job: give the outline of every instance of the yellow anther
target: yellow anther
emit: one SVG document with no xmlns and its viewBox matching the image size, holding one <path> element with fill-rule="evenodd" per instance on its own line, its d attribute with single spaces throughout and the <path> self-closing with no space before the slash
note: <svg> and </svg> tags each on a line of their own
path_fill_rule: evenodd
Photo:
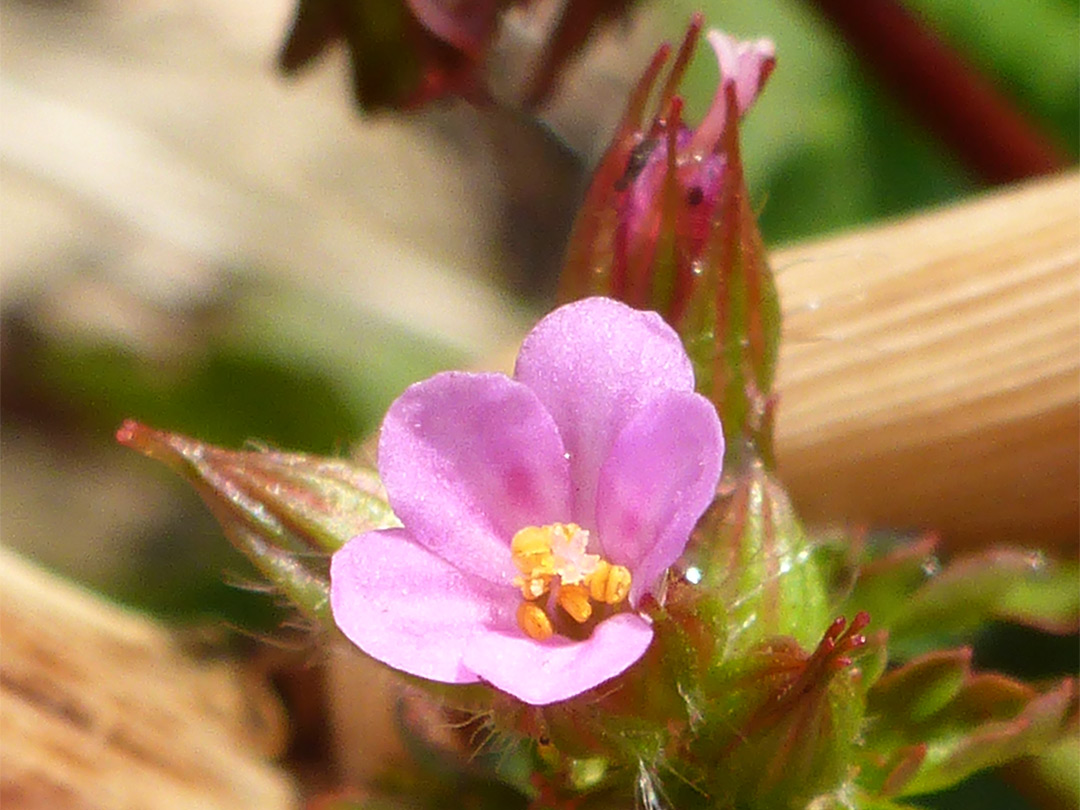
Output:
<svg viewBox="0 0 1080 810">
<path fill-rule="evenodd" d="M 535 600 L 547 593 L 550 587 L 551 576 L 545 575 L 541 575 L 533 577 L 517 577 L 512 581 L 515 586 L 520 588 L 525 599 L 530 600 Z"/>
<path fill-rule="evenodd" d="M 562 585 L 558 592 L 557 603 L 578 623 L 585 623 L 592 614 L 592 606 L 590 602 L 588 589 L 582 585 Z"/>
<path fill-rule="evenodd" d="M 550 620 L 541 607 L 530 601 L 522 602 L 518 608 L 516 616 L 519 627 L 531 638 L 542 641 L 551 637 L 554 631 Z"/>
<path fill-rule="evenodd" d="M 605 560 L 600 560 L 591 576 L 588 580 L 590 597 L 597 601 L 612 605 L 622 602 L 628 595 L 632 579 L 630 572 L 626 567 L 618 565 L 612 565 Z"/>
<path fill-rule="evenodd" d="M 512 559 L 517 568 L 528 577 L 533 578 L 542 574 L 554 574 L 554 561 L 552 550 L 552 528 L 545 526 L 528 526 L 517 532 L 512 539 L 511 546 Z"/>
</svg>

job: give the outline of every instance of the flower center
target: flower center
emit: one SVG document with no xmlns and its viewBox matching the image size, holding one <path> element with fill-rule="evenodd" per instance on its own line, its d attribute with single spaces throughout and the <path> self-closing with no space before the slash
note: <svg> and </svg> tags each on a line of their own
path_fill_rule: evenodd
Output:
<svg viewBox="0 0 1080 810">
<path fill-rule="evenodd" d="M 551 618 L 537 600 L 552 592 L 555 603 L 575 622 L 582 624 L 592 616 L 594 602 L 610 605 L 619 604 L 627 598 L 631 583 L 631 574 L 626 567 L 612 564 L 598 555 L 586 553 L 590 533 L 575 524 L 554 523 L 549 525 L 524 527 L 512 538 L 511 551 L 513 562 L 522 575 L 514 579 L 514 585 L 520 588 L 525 601 L 518 607 L 517 620 L 520 628 L 529 636 L 538 640 L 549 638 L 554 632 Z"/>
</svg>

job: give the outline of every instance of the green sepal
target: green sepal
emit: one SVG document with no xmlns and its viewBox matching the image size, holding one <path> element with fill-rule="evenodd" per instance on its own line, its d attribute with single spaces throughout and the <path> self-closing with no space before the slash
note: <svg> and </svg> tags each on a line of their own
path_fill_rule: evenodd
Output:
<svg viewBox="0 0 1080 810">
<path fill-rule="evenodd" d="M 117 431 L 119 442 L 164 463 L 192 484 L 221 525 L 228 539 L 253 562 L 261 573 L 308 616 L 330 624 L 328 555 L 361 532 L 399 525 L 389 507 L 377 475 L 368 468 L 344 460 L 269 451 L 233 451 L 215 447 L 181 435 L 153 429 L 129 420 Z"/>
<path fill-rule="evenodd" d="M 847 668 L 825 672 L 806 681 L 794 662 L 808 663 L 812 658 L 788 639 L 773 639 L 747 658 L 741 673 L 711 695 L 717 708 L 706 716 L 708 724 L 695 743 L 697 760 L 708 763 L 706 792 L 724 799 L 718 805 L 751 808 L 802 807 L 819 794 L 832 792 L 849 779 L 850 765 L 863 720 L 861 675 L 858 669 Z"/>
<path fill-rule="evenodd" d="M 224 531 L 234 546 L 247 556 L 264 577 L 304 614 L 327 627 L 334 626 L 329 597 L 329 577 L 324 565 L 320 567 L 302 562 L 300 557 L 275 547 L 240 522 L 223 525 Z"/>
<path fill-rule="evenodd" d="M 779 296 L 745 183 L 739 143 L 738 113 L 733 87 L 727 88 L 727 122 L 721 148 L 726 160 L 723 188 L 704 257 L 701 262 L 702 274 L 693 287 L 685 316 L 674 321 L 693 363 L 698 390 L 715 403 L 724 427 L 727 465 L 740 465 L 759 458 L 770 470 L 774 465 L 773 435 L 773 387 L 779 354 L 781 319 Z"/>
<path fill-rule="evenodd" d="M 223 526 L 239 521 L 277 547 L 296 552 L 333 552 L 357 535 L 369 530 L 400 526 L 390 508 L 380 480 L 372 469 L 348 460 L 266 450 L 235 451 L 217 447 L 178 434 L 157 430 L 129 420 L 117 431 L 118 441 L 156 460 L 162 461 L 192 484 Z"/>
<path fill-rule="evenodd" d="M 454 747 L 447 746 L 446 733 L 447 716 L 436 701 L 420 692 L 399 698 L 396 708 L 396 719 L 400 737 L 409 755 L 408 769 L 398 774 L 396 790 L 412 801 L 421 800 L 424 807 L 439 808 L 457 804 L 480 810 L 511 810 L 526 807 L 531 789 L 528 782 L 533 760 L 528 744 L 516 737 L 508 737 L 496 742 L 489 738 L 484 746 L 477 749 L 463 740 Z M 483 728 L 479 719 L 475 719 L 475 734 L 486 735 L 495 733 Z"/>
<path fill-rule="evenodd" d="M 830 621 L 826 588 L 811 542 L 781 485 L 768 473 L 762 463 L 754 463 L 725 477 L 717 501 L 698 524 L 684 558 L 683 579 L 692 583 L 697 596 L 696 610 L 705 622 L 725 624 L 724 644 L 712 661 L 712 669 L 718 672 L 769 637 L 788 636 L 804 647 L 814 647 Z"/>
</svg>

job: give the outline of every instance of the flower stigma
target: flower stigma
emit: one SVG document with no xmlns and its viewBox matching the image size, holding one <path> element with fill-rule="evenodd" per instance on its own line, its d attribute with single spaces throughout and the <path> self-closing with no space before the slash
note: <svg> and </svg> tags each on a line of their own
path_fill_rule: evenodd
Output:
<svg viewBox="0 0 1080 810">
<path fill-rule="evenodd" d="M 520 628 L 531 638 L 539 640 L 550 638 L 554 631 L 551 619 L 537 600 L 554 590 L 554 602 L 579 625 L 587 622 L 593 615 L 593 601 L 614 606 L 624 601 L 629 593 L 632 577 L 627 567 L 612 564 L 599 555 L 587 553 L 589 532 L 572 523 L 556 523 L 543 526 L 528 526 L 517 532 L 511 542 L 512 560 L 522 575 L 514 579 L 513 584 L 520 589 L 525 600 L 518 608 L 517 621 Z"/>
</svg>

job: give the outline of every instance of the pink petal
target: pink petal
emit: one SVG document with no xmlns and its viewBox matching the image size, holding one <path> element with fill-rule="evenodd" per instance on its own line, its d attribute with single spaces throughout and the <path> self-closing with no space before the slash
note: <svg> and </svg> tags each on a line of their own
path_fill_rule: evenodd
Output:
<svg viewBox="0 0 1080 810">
<path fill-rule="evenodd" d="M 544 705 L 571 698 L 620 674 L 641 657 L 650 644 L 653 634 L 652 626 L 638 614 L 622 613 L 600 623 L 585 641 L 574 641 L 557 636 L 545 642 L 537 642 L 520 633 L 491 631 L 477 635 L 465 651 L 465 665 L 489 683 L 531 705 Z"/>
<path fill-rule="evenodd" d="M 711 30 L 706 34 L 716 56 L 720 74 L 717 90 L 709 110 L 694 134 L 692 145 L 694 150 L 703 153 L 711 151 L 719 141 L 725 127 L 727 114 L 726 86 L 734 85 L 737 110 L 740 117 L 745 114 L 762 90 L 776 63 L 775 46 L 771 40 L 741 41 L 719 30 Z"/>
<path fill-rule="evenodd" d="M 598 537 L 605 556 L 614 563 L 629 567 L 633 577 L 629 602 L 633 604 L 654 585 L 660 574 L 677 559 L 686 546 L 691 530 L 714 498 L 725 448 L 720 421 L 712 404 L 699 394 L 671 393 L 659 397 L 640 410 L 619 434 L 601 470 L 597 498 Z"/>
<path fill-rule="evenodd" d="M 366 653 L 394 668 L 425 678 L 448 683 L 470 683 L 479 678 L 461 663 L 469 641 L 477 632 L 490 632 L 489 626 L 515 628 L 516 592 L 462 573 L 414 541 L 403 528 L 364 533 L 346 544 L 332 557 L 330 598 L 335 622 L 345 635 Z"/>
<path fill-rule="evenodd" d="M 716 55 L 721 75 L 725 82 L 731 81 L 735 83 L 737 105 L 740 116 L 746 113 L 756 99 L 775 66 L 776 60 L 774 43 L 768 39 L 760 39 L 753 41 L 742 41 L 719 30 L 712 30 L 707 33 L 707 37 Z"/>
<path fill-rule="evenodd" d="M 391 406 L 383 425 L 379 448 L 379 468 L 393 509 L 415 540 L 465 572 L 508 585 L 516 573 L 510 559 L 509 544 L 514 534 L 524 526 L 566 521 L 570 519 L 569 468 L 555 423 L 531 389 L 502 375 L 448 372 L 412 386 Z"/>
<path fill-rule="evenodd" d="M 654 312 L 639 312 L 619 302 L 603 298 L 590 298 L 564 306 L 542 319 L 525 340 L 517 361 L 515 377 L 534 391 L 554 418 L 570 459 L 570 473 L 573 484 L 573 519 L 587 528 L 595 529 L 595 500 L 598 473 L 620 429 L 633 414 L 659 394 L 668 391 L 694 391 L 693 369 L 677 334 Z"/>
</svg>

